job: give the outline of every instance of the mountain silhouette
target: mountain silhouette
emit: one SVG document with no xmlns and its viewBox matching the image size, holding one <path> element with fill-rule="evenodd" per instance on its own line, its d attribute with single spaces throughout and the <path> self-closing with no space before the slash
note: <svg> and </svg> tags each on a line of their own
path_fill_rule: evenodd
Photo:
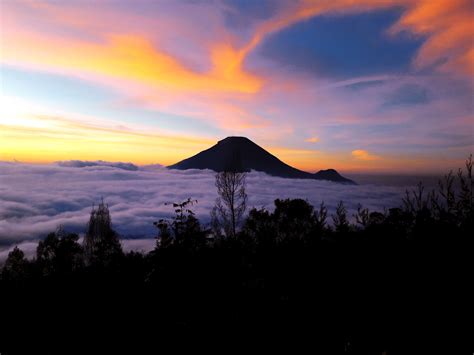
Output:
<svg viewBox="0 0 474 355">
<path fill-rule="evenodd" d="M 327 180 L 340 183 L 349 184 L 356 184 L 353 181 L 342 176 L 335 169 L 321 170 L 314 174 L 299 170 L 288 165 L 253 142 L 245 137 L 227 137 L 208 149 L 168 167 L 168 168 L 181 170 L 192 169 L 210 169 L 217 172 L 224 171 L 230 171 L 247 172 L 253 170 L 264 172 L 273 176 L 288 178 Z"/>
</svg>

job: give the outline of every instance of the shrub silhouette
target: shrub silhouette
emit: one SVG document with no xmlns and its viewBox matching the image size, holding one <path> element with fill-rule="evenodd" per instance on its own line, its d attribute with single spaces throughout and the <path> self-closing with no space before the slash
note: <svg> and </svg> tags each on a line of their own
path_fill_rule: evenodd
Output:
<svg viewBox="0 0 474 355">
<path fill-rule="evenodd" d="M 157 240 L 157 249 L 173 246 L 188 248 L 200 248 L 205 244 L 207 231 L 203 230 L 191 207 L 198 202 L 189 198 L 181 203 L 172 203 L 172 207 L 174 208 L 175 215 L 172 220 L 161 219 L 153 224 L 159 229 L 159 234 Z"/>
</svg>

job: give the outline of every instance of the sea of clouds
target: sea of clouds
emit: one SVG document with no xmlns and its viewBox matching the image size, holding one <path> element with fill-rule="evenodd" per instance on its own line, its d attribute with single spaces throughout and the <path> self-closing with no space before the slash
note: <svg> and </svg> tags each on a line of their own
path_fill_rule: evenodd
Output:
<svg viewBox="0 0 474 355">
<path fill-rule="evenodd" d="M 154 245 L 157 232 L 152 222 L 173 216 L 173 208 L 167 203 L 184 201 L 188 197 L 199 201 L 193 208 L 198 218 L 205 224 L 209 222 L 209 214 L 217 196 L 215 185 L 215 172 L 208 170 L 171 170 L 158 165 L 138 166 L 128 163 L 66 161 L 48 165 L 0 162 L 0 262 L 5 259 L 9 251 L 17 244 L 30 256 L 34 254 L 37 241 L 62 225 L 66 231 L 84 233 L 92 206 L 98 204 L 102 197 L 109 206 L 114 229 L 123 237 L 122 243 L 125 250 L 150 250 Z M 304 198 L 317 207 L 323 200 L 331 213 L 339 201 L 343 200 L 351 215 L 359 203 L 373 211 L 399 206 L 406 187 L 398 186 L 382 186 L 373 184 L 343 185 L 327 181 L 288 179 L 273 177 L 260 172 L 250 172 L 247 178 L 248 207 L 272 209 L 275 198 Z"/>
</svg>

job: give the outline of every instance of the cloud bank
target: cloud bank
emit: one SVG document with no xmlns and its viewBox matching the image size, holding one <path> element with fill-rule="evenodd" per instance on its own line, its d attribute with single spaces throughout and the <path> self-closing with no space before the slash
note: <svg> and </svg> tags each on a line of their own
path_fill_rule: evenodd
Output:
<svg viewBox="0 0 474 355">
<path fill-rule="evenodd" d="M 207 170 L 170 170 L 158 165 L 140 167 L 124 163 L 72 161 L 46 165 L 0 162 L 0 250 L 6 257 L 6 250 L 17 244 L 22 243 L 31 249 L 31 242 L 41 238 L 61 225 L 68 231 L 84 233 L 92 205 L 104 198 L 111 212 L 113 226 L 126 240 L 123 247 L 127 250 L 148 250 L 153 247 L 156 233 L 153 223 L 159 219 L 172 217 L 174 211 L 165 203 L 182 201 L 190 197 L 199 201 L 194 210 L 203 223 L 209 222 L 209 214 L 217 196 L 214 184 L 214 172 Z M 274 198 L 304 198 L 317 207 L 323 200 L 332 212 L 339 201 L 344 200 L 351 214 L 359 202 L 373 211 L 399 205 L 405 187 L 365 185 L 346 186 L 330 182 L 276 178 L 259 172 L 251 172 L 247 179 L 247 191 L 249 198 L 249 207 L 272 209 Z"/>
</svg>

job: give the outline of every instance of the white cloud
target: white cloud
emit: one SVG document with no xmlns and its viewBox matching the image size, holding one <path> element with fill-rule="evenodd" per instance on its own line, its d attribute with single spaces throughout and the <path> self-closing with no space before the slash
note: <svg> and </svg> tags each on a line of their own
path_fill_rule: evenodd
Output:
<svg viewBox="0 0 474 355">
<path fill-rule="evenodd" d="M 190 197 L 199 201 L 194 210 L 203 223 L 207 223 L 210 211 L 217 197 L 214 182 L 214 172 L 206 170 L 169 170 L 160 166 L 144 166 L 131 171 L 128 166 L 115 163 L 90 164 L 83 162 L 64 163 L 49 165 L 41 165 L 0 162 L 0 247 L 6 248 L 14 244 L 36 240 L 55 230 L 60 223 L 67 230 L 83 234 L 93 203 L 97 204 L 103 196 L 111 211 L 113 227 L 124 237 L 143 239 L 156 237 L 156 230 L 152 223 L 163 217 L 171 217 L 173 212 L 167 202 L 182 201 Z M 323 181 L 287 179 L 272 177 L 260 172 L 251 172 L 247 179 L 247 192 L 249 196 L 249 207 L 264 207 L 272 210 L 274 198 L 304 198 L 317 207 L 323 200 L 332 212 L 339 201 L 344 200 L 351 214 L 359 202 L 372 210 L 381 210 L 385 207 L 398 206 L 405 187 L 367 185 L 349 186 Z M 155 241 L 125 241 L 127 250 L 137 249 L 149 250 Z"/>
</svg>

